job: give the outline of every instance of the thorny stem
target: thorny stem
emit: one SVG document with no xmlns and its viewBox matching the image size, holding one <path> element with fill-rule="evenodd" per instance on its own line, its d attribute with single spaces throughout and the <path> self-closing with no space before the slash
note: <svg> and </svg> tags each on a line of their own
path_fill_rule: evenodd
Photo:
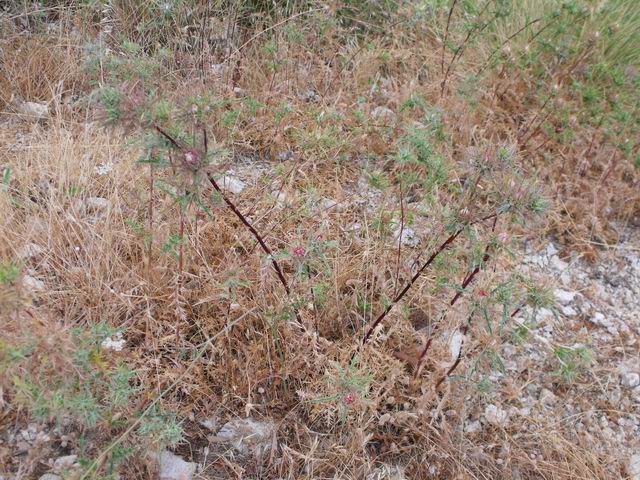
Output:
<svg viewBox="0 0 640 480">
<path fill-rule="evenodd" d="M 226 196 L 210 173 L 207 173 L 207 178 L 213 187 L 220 195 L 229 208 L 246 227 L 252 234 L 263 250 L 270 258 L 273 268 L 277 275 L 287 294 L 290 295 L 290 289 L 287 281 L 279 264 L 275 258 L 273 252 L 256 229 L 240 211 L 230 199 Z"/>
<path fill-rule="evenodd" d="M 448 39 L 450 24 L 453 12 L 456 6 L 457 0 L 453 0 L 453 1 L 448 13 L 446 26 L 444 39 L 443 40 L 441 58 L 441 74 L 444 74 L 444 61 L 446 45 Z"/>
<path fill-rule="evenodd" d="M 472 28 L 470 28 L 466 36 L 462 42 L 455 51 L 453 56 L 450 61 L 441 84 L 440 98 L 442 98 L 444 95 L 446 84 L 449 76 L 452 71 L 453 66 L 455 62 L 462 54 L 471 36 L 477 29 L 479 34 L 486 28 L 487 28 L 492 21 L 487 21 L 481 28 L 476 25 Z M 487 0 L 484 6 L 478 15 L 478 19 L 482 16 L 489 5 L 491 3 Z"/>
<path fill-rule="evenodd" d="M 309 289 L 313 307 L 315 332 L 318 333 L 319 331 L 318 316 L 316 298 L 313 288 L 313 286 L 310 286 Z M 311 281 L 311 270 L 308 264 L 305 264 L 305 270 L 308 280 Z"/>
<path fill-rule="evenodd" d="M 376 319 L 367 331 L 361 343 L 362 346 L 367 342 L 377 327 L 384 319 L 397 303 L 401 301 L 402 299 L 415 283 L 424 271 L 431 265 L 438 255 L 448 248 L 464 230 L 467 227 L 479 222 L 497 217 L 500 213 L 493 213 L 475 221 L 468 223 L 461 227 L 453 233 L 439 246 L 416 272 L 400 292 L 383 311 Z"/>
<path fill-rule="evenodd" d="M 442 251 L 448 248 L 462 232 L 464 228 L 460 228 L 446 239 L 432 254 L 422 266 L 418 269 L 414 275 L 400 292 L 377 318 L 369 328 L 362 341 L 363 346 L 366 343 L 377 327 L 391 310 L 406 294 L 422 274 Z"/>
<path fill-rule="evenodd" d="M 472 282 L 474 278 L 479 272 L 482 266 L 486 264 L 490 258 L 489 249 L 492 244 L 487 244 L 481 263 L 474 268 L 474 270 L 465 277 L 461 285 L 461 289 L 457 292 L 450 302 L 450 307 L 453 307 L 462 295 L 468 285 Z M 417 361 L 414 376 L 416 379 L 419 373 L 421 365 L 432 343 L 434 333 L 438 330 L 440 325 L 443 323 L 446 312 L 440 322 L 438 322 L 431 331 L 428 339 Z M 491 231 L 494 232 L 497 224 L 497 216 L 495 216 Z M 468 324 L 462 329 L 463 339 L 468 328 Z M 468 321 L 471 322 L 470 317 Z M 460 352 L 462 349 L 461 345 Z"/>
<path fill-rule="evenodd" d="M 463 339 L 457 356 L 455 361 L 452 366 L 448 369 L 447 373 L 437 382 L 435 389 L 437 390 L 442 383 L 453 374 L 453 373 L 460 364 L 463 357 L 469 355 L 467 354 L 463 355 L 464 340 L 464 336 L 467 332 L 471 324 L 472 316 L 469 317 L 466 324 L 461 331 L 463 335 Z M 511 313 L 510 318 L 512 318 L 520 312 L 524 304 L 521 304 Z"/>
<path fill-rule="evenodd" d="M 282 270 L 273 253 L 261 235 L 230 199 L 224 193 L 211 173 L 207 172 L 206 176 L 212 186 L 221 196 L 223 200 L 229 208 L 251 233 L 261 247 L 265 254 L 269 256 L 273 268 L 280 282 L 283 286 L 287 296 L 291 295 L 290 288 Z M 184 149 L 177 140 L 176 140 L 159 126 L 155 125 L 155 129 L 162 135 L 176 148 L 182 151 Z M 298 309 L 294 306 L 294 312 L 298 323 L 303 324 L 299 314 Z M 206 131 L 204 131 L 204 137 L 205 153 L 208 149 L 208 141 Z"/>
</svg>

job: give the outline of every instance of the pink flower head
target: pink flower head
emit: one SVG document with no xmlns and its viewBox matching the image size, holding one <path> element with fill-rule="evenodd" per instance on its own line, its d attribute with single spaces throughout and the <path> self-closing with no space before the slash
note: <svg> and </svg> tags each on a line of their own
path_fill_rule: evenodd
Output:
<svg viewBox="0 0 640 480">
<path fill-rule="evenodd" d="M 298 258 L 304 258 L 305 254 L 306 256 L 306 251 L 304 247 L 300 246 L 293 249 L 293 255 Z"/>
<path fill-rule="evenodd" d="M 347 393 L 343 398 L 343 402 L 348 406 L 349 406 L 353 405 L 356 399 L 355 395 L 352 393 Z"/>
<path fill-rule="evenodd" d="M 478 292 L 478 296 L 483 297 L 487 297 L 488 295 L 488 293 L 484 290 L 479 290 Z"/>
<path fill-rule="evenodd" d="M 200 164 L 200 156 L 197 151 L 193 149 L 189 149 L 184 152 L 183 162 L 186 167 L 191 169 L 195 169 L 199 168 Z"/>
<path fill-rule="evenodd" d="M 509 235 L 505 232 L 501 232 L 498 236 L 498 238 L 499 242 L 505 244 L 507 243 L 509 239 Z"/>
</svg>

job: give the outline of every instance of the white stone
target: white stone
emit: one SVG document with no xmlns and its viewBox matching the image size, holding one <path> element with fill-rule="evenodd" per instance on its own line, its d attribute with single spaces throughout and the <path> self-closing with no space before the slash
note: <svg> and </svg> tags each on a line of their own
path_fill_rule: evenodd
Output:
<svg viewBox="0 0 640 480">
<path fill-rule="evenodd" d="M 107 350 L 118 351 L 122 351 L 127 341 L 123 339 L 121 334 L 118 333 L 112 337 L 108 337 L 103 340 L 101 344 L 101 347 Z"/>
<path fill-rule="evenodd" d="M 21 113 L 34 119 L 39 120 L 46 119 L 49 115 L 49 110 L 48 105 L 34 102 L 24 102 L 19 105 L 19 109 Z"/>
<path fill-rule="evenodd" d="M 225 175 L 221 180 L 220 187 L 232 193 L 236 194 L 240 194 L 246 187 L 246 183 L 232 175 Z"/>
<path fill-rule="evenodd" d="M 613 322 L 600 312 L 595 312 L 589 320 L 596 325 L 604 327 L 610 334 L 614 335 L 618 335 L 619 331 L 617 327 L 613 323 Z"/>
<path fill-rule="evenodd" d="M 490 404 L 485 408 L 484 415 L 486 421 L 491 424 L 501 426 L 506 424 L 508 416 L 507 412 L 494 404 Z"/>
<path fill-rule="evenodd" d="M 242 419 L 238 418 L 226 423 L 216 435 L 216 439 L 222 442 L 231 444 L 237 451 L 245 455 L 252 454 L 259 456 L 269 450 L 275 430 L 275 425 L 270 422 L 265 422 L 257 421 L 251 418 Z"/>
<path fill-rule="evenodd" d="M 561 310 L 563 314 L 564 315 L 568 317 L 572 317 L 577 315 L 578 313 L 576 309 L 570 306 L 563 306 Z"/>
<path fill-rule="evenodd" d="M 540 393 L 539 399 L 542 404 L 547 405 L 552 405 L 556 403 L 557 399 L 556 395 L 552 392 L 549 390 L 545 388 L 543 388 Z"/>
<path fill-rule="evenodd" d="M 77 460 L 78 456 L 76 455 L 68 455 L 57 458 L 54 462 L 53 466 L 53 470 L 57 472 L 62 472 L 69 469 L 73 467 Z"/>
<path fill-rule="evenodd" d="M 62 477 L 58 475 L 51 473 L 46 473 L 39 477 L 39 480 L 62 480 Z"/>
<path fill-rule="evenodd" d="M 552 267 L 553 268 L 559 271 L 563 271 L 568 268 L 568 263 L 562 260 L 556 255 L 555 255 L 551 258 L 550 262 Z"/>
<path fill-rule="evenodd" d="M 558 250 L 553 243 L 549 243 L 545 251 L 546 255 L 550 257 L 555 255 L 559 252 Z"/>
<path fill-rule="evenodd" d="M 481 422 L 477 420 L 471 422 L 465 423 L 464 430 L 465 433 L 475 433 L 481 430 L 482 428 Z"/>
<path fill-rule="evenodd" d="M 210 68 L 212 75 L 216 76 L 217 77 L 223 77 L 228 67 L 224 64 L 212 64 Z"/>
<path fill-rule="evenodd" d="M 44 251 L 42 247 L 34 243 L 29 243 L 20 249 L 18 253 L 18 258 L 21 260 L 27 260 L 34 259 L 40 256 Z"/>
<path fill-rule="evenodd" d="M 391 414 L 387 412 L 380 416 L 378 420 L 378 424 L 379 426 L 383 426 L 388 423 L 392 420 L 392 418 Z"/>
<path fill-rule="evenodd" d="M 109 202 L 107 199 L 100 197 L 90 197 L 85 200 L 85 205 L 87 210 L 94 211 L 98 211 L 107 210 L 109 206 Z"/>
<path fill-rule="evenodd" d="M 290 150 L 286 150 L 288 151 L 283 151 L 278 153 L 276 156 L 277 160 L 282 162 L 287 161 L 294 159 L 294 152 Z"/>
<path fill-rule="evenodd" d="M 191 462 L 187 462 L 178 456 L 169 451 L 165 450 L 153 456 L 159 465 L 159 480 L 191 480 L 196 470 L 196 464 Z"/>
<path fill-rule="evenodd" d="M 451 359 L 454 363 L 459 354 L 463 344 L 464 340 L 464 335 L 458 328 L 450 338 L 449 343 L 449 348 Z"/>
<path fill-rule="evenodd" d="M 628 472 L 630 476 L 630 480 L 640 480 L 640 453 L 636 453 L 630 456 L 628 467 Z"/>
<path fill-rule="evenodd" d="M 621 384 L 628 388 L 634 388 L 640 385 L 640 374 L 633 372 L 626 372 L 621 375 Z"/>
<path fill-rule="evenodd" d="M 281 206 L 290 206 L 293 204 L 292 203 L 288 196 L 285 192 L 278 190 L 274 190 L 271 194 Z"/>
<path fill-rule="evenodd" d="M 102 176 L 109 174 L 113 169 L 113 163 L 109 162 L 105 163 L 102 163 L 94 167 L 94 171 L 95 171 L 97 175 Z"/>
<path fill-rule="evenodd" d="M 217 417 L 209 417 L 211 418 L 206 418 L 199 421 L 199 424 L 205 428 L 206 428 L 211 431 L 216 431 L 219 427 L 219 422 Z"/>
<path fill-rule="evenodd" d="M 554 292 L 555 297 L 558 303 L 562 305 L 567 305 L 571 303 L 574 299 L 576 294 L 574 292 L 570 292 L 562 289 L 556 289 Z"/>
<path fill-rule="evenodd" d="M 373 119 L 389 122 L 393 122 L 396 118 L 396 114 L 390 109 L 386 107 L 382 106 L 378 106 L 372 111 L 371 115 Z"/>
<path fill-rule="evenodd" d="M 22 281 L 22 285 L 28 290 L 33 292 L 37 291 L 41 291 L 45 289 L 45 283 L 42 281 L 29 275 L 24 275 Z"/>
<path fill-rule="evenodd" d="M 318 102 L 321 98 L 314 89 L 309 89 L 302 97 L 305 101 L 310 102 Z"/>
<path fill-rule="evenodd" d="M 321 203 L 321 208 L 324 210 L 338 209 L 339 203 L 336 201 L 332 199 L 323 199 Z"/>
<path fill-rule="evenodd" d="M 420 239 L 414 230 L 410 228 L 406 227 L 402 229 L 399 227 L 394 233 L 394 238 L 400 241 L 402 245 L 407 246 L 413 248 L 417 247 L 420 243 Z"/>
<path fill-rule="evenodd" d="M 545 308 L 541 308 L 537 310 L 535 320 L 541 323 L 545 322 L 554 318 L 554 314 L 552 310 Z"/>
</svg>

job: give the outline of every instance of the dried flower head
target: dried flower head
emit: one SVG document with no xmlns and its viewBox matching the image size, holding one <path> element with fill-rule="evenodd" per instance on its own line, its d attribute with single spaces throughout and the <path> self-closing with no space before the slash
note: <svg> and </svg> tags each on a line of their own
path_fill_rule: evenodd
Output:
<svg viewBox="0 0 640 480">
<path fill-rule="evenodd" d="M 343 401 L 345 405 L 349 406 L 353 405 L 356 399 L 355 394 L 351 393 L 347 393 L 343 398 Z"/>
<path fill-rule="evenodd" d="M 200 155 L 195 149 L 184 150 L 183 158 L 183 162 L 186 167 L 192 170 L 196 170 L 201 166 Z"/>
</svg>

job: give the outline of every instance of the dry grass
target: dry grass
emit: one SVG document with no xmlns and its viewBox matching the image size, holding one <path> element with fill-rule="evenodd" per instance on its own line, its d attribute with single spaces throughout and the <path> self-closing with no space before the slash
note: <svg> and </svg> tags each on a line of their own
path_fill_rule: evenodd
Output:
<svg viewBox="0 0 640 480">
<path fill-rule="evenodd" d="M 18 287 L 19 302 L 4 311 L 3 345 L 33 345 L 29 363 L 6 369 L 15 377 L 39 370 L 44 387 L 59 374 L 74 375 L 72 328 L 104 324 L 126 331 L 126 351 L 94 361 L 104 372 L 123 360 L 135 371 L 136 398 L 120 414 L 130 421 L 162 393 L 161 408 L 184 419 L 185 442 L 177 448 L 179 453 L 204 462 L 199 449 L 207 434 L 194 420 L 214 413 L 221 418 L 249 415 L 276 421 L 278 449 L 268 459 L 238 459 L 219 451 L 205 462 L 204 478 L 364 478 L 382 463 L 404 465 L 409 478 L 539 478 L 554 479 L 621 478 L 615 452 L 600 458 L 561 424 L 491 427 L 478 434 L 462 433 L 466 410 L 482 400 L 471 364 L 506 340 L 474 324 L 465 349 L 478 355 L 465 357 L 459 371 L 468 381 L 446 381 L 438 391 L 434 386 L 452 364 L 448 338 L 465 320 L 476 293 L 464 298 L 446 316 L 418 379 L 411 366 L 427 337 L 421 327 L 441 314 L 467 272 L 473 243 L 465 236 L 439 266 L 422 277 L 365 348 L 357 340 L 388 299 L 413 273 L 413 251 L 401 249 L 381 224 L 399 217 L 401 201 L 431 247 L 443 242 L 442 219 L 447 208 L 471 207 L 473 215 L 492 205 L 489 197 L 459 198 L 447 185 L 461 185 L 474 174 L 472 158 L 495 158 L 498 145 L 509 145 L 523 165 L 523 175 L 540 174 L 556 207 L 550 224 L 533 223 L 537 232 L 509 231 L 520 238 L 553 232 L 575 247 L 595 251 L 592 243 L 616 240 L 607 217 L 630 221 L 638 215 L 637 174 L 630 162 L 617 156 L 591 127 L 576 128 L 576 139 L 563 145 L 535 125 L 544 113 L 535 99 L 521 100 L 537 87 L 526 75 L 493 74 L 479 84 L 483 93 L 467 97 L 452 93 L 440 98 L 439 53 L 431 34 L 408 28 L 403 35 L 373 36 L 366 48 L 330 22 L 321 37 L 325 12 L 312 19 L 297 18 L 259 38 L 245 32 L 243 48 L 220 79 L 210 75 L 204 82 L 175 70 L 155 81 L 179 112 L 188 112 L 193 101 L 211 98 L 218 105 L 202 118 L 214 140 L 234 153 L 213 172 L 262 170 L 256 180 L 234 200 L 277 253 L 303 246 L 313 259 L 311 280 L 298 272 L 300 262 L 290 255 L 281 260 L 295 297 L 306 301 L 298 307 L 302 325 L 291 315 L 291 302 L 252 236 L 220 201 L 212 206 L 212 219 L 191 206 L 186 215 L 183 272 L 162 248 L 179 229 L 179 209 L 156 189 L 153 199 L 153 229 L 147 231 L 150 193 L 148 166 L 139 165 L 140 144 L 130 145 L 122 129 L 85 122 L 97 108 L 63 110 L 45 124 L 31 124 L 11 115 L 0 133 L 4 167 L 11 167 L 10 194 L 0 195 L 0 259 L 24 259 L 23 274 L 45 282 L 41 292 Z M 85 92 L 87 75 L 74 37 L 29 36 L 6 40 L 0 59 L 0 106 L 8 111 L 12 96 L 58 104 L 60 92 Z M 429 176 L 432 166 L 403 165 L 390 159 L 412 124 L 440 112 L 447 140 L 433 144 L 450 168 L 445 181 L 426 194 L 420 185 L 400 193 L 398 180 L 407 175 Z M 0 420 L 8 429 L 29 419 L 29 399 L 18 399 L 7 381 Z M 89 436 L 88 458 L 96 458 L 125 427 L 105 420 Z M 381 172 L 393 186 L 379 190 L 371 204 L 356 203 L 365 188 L 360 178 Z M 503 260 L 483 273 L 474 288 L 487 290 L 507 278 L 513 263 Z M 393 120 L 360 121 L 354 110 L 369 118 L 377 105 L 397 112 Z M 485 188 L 506 191 L 514 172 L 498 172 Z M 123 476 L 140 479 L 149 475 L 145 461 L 137 459 Z M 463 72 L 482 64 L 469 61 L 457 66 L 449 89 L 463 84 Z M 24 461 L 25 469 L 37 473 L 48 452 L 43 450 Z M 404 204 L 409 194 L 430 197 L 427 210 Z M 122 444 L 146 446 L 150 440 L 134 430 Z M 428 109 L 401 109 L 409 100 L 423 100 Z M 485 239 L 492 235 L 490 221 L 473 232 Z M 517 136 L 528 122 L 534 125 L 524 143 Z M 24 248 L 39 245 L 40 253 L 26 258 Z M 106 176 L 95 171 L 100 164 L 114 165 Z M 173 181 L 170 173 L 157 171 L 155 180 Z M 439 289 L 433 287 L 446 274 L 452 283 Z M 323 305 L 310 289 L 322 285 Z M 273 191 L 287 194 L 285 206 L 274 198 Z M 291 150 L 290 159 L 276 160 L 277 153 Z M 189 112 L 175 117 L 193 126 Z M 560 91 L 558 102 L 570 102 L 570 94 Z M 339 203 L 328 208 L 320 203 L 326 197 Z M 254 163 L 243 166 L 242 155 L 250 155 Z M 318 101 L 309 101 L 308 90 L 317 92 Z M 290 41 L 298 33 L 310 43 Z M 480 360 L 481 369 L 491 370 L 488 360 Z M 106 206 L 90 203 L 99 196 Z M 562 66 L 551 80 L 564 76 Z"/>
<path fill-rule="evenodd" d="M 73 38 L 62 32 L 59 36 L 49 34 L 27 35 L 13 34 L 2 39 L 0 55 L 0 108 L 6 110 L 19 101 L 41 102 L 50 104 L 52 108 L 57 104 L 67 102 L 72 94 L 80 94 L 84 86 L 84 74 L 82 70 L 80 53 L 82 46 L 75 43 Z"/>
</svg>

